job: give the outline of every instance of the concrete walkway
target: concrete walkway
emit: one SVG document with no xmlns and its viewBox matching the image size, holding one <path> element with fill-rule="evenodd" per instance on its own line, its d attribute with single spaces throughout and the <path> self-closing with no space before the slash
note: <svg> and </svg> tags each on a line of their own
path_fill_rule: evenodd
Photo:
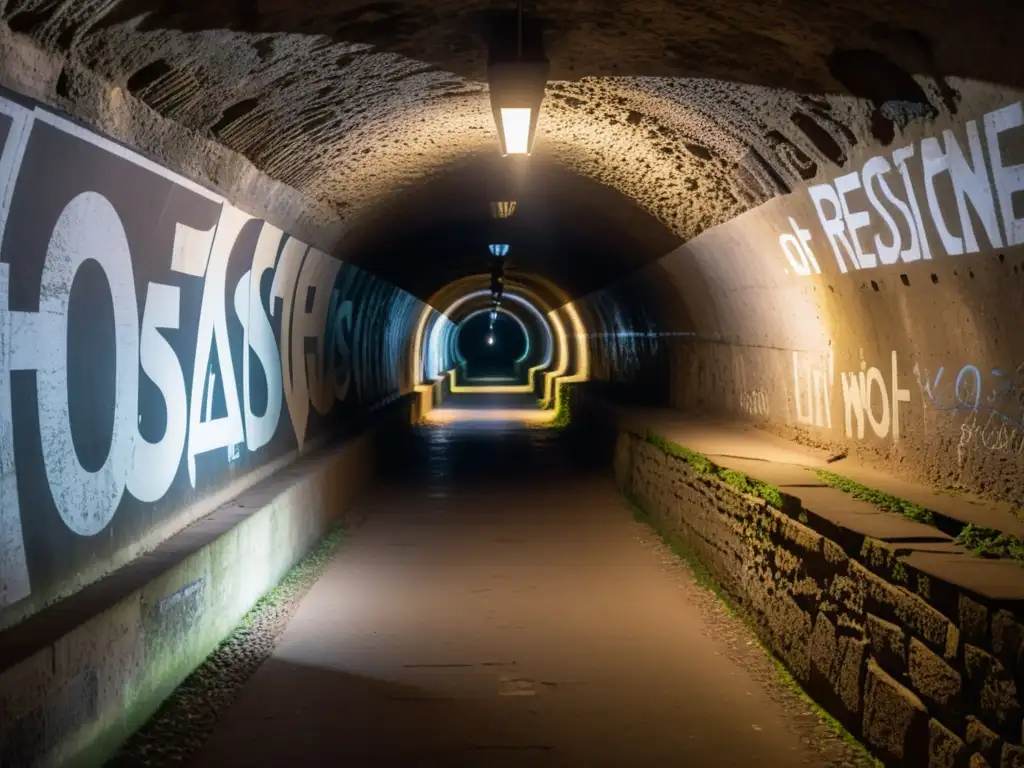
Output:
<svg viewBox="0 0 1024 768">
<path fill-rule="evenodd" d="M 611 481 L 576 468 L 550 430 L 466 424 L 424 428 L 394 455 L 394 473 L 362 503 L 367 518 L 305 598 L 271 658 L 260 669 L 192 764 L 200 766 L 630 766 L 832 765 L 839 758 L 820 754 L 831 735 L 790 691 L 773 680 L 770 666 L 744 628 L 725 616 L 643 525 L 634 522 Z"/>
</svg>

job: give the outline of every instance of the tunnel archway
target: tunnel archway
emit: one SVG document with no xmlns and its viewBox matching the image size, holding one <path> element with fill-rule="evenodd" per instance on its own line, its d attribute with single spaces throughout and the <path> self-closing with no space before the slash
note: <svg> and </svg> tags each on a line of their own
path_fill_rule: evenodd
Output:
<svg viewBox="0 0 1024 768">
<path fill-rule="evenodd" d="M 973 746 L 962 716 L 969 700 L 989 730 L 986 763 L 1020 757 L 1019 701 L 993 713 L 980 691 L 1021 685 L 1020 657 L 1010 652 L 1024 618 L 984 590 L 1016 581 L 1010 575 L 965 586 L 953 574 L 972 570 L 972 555 L 1023 551 L 1019 507 L 1024 494 L 1024 311 L 1019 300 L 1024 274 L 1024 65 L 1016 54 L 1024 9 L 1019 3 L 723 3 L 528 4 L 528 23 L 553 58 L 535 152 L 529 159 L 500 158 L 488 98 L 483 26 L 495 18 L 483 0 L 363 4 L 342 1 L 185 6 L 153 0 L 57 3 L 10 0 L 0 4 L 0 409 L 0 628 L 15 624 L 147 552 L 251 484 L 367 422 L 408 395 L 515 394 L 561 413 L 567 391 L 583 392 L 584 413 L 656 414 L 665 435 L 635 424 L 616 435 L 616 469 L 676 526 L 680 484 L 661 483 L 665 465 L 684 476 L 689 510 L 731 510 L 712 532 L 679 528 L 754 603 L 768 581 L 779 600 L 760 604 L 781 659 L 892 761 L 945 744 L 961 764 Z M 478 386 L 460 378 L 460 329 L 489 310 L 498 278 L 494 258 L 501 258 L 502 317 L 517 317 L 529 339 L 523 383 Z M 773 450 L 824 453 L 809 482 L 759 480 L 766 457 L 672 443 L 698 418 L 740 435 L 787 440 Z M 854 499 L 908 496 L 898 519 L 874 529 L 838 502 L 818 515 L 792 502 L 826 496 L 843 470 L 890 489 Z M 774 562 L 811 564 L 795 586 L 757 569 L 780 538 L 799 544 Z M 923 658 L 965 687 L 941 702 L 914 679 Z M 905 744 L 877 716 L 880 689 L 905 706 Z M 116 339 L 99 361 L 67 341 L 67 328 Z M 201 599 L 205 574 L 165 605 Z M 103 271 L 109 291 L 92 291 L 88 310 L 79 298 Z M 758 535 L 719 542 L 719 530 Z M 877 631 L 898 639 L 879 651 Z"/>
</svg>

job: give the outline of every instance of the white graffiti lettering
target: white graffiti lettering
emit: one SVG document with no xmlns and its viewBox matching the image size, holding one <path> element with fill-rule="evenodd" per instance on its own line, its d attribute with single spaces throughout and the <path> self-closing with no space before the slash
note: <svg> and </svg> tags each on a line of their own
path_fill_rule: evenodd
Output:
<svg viewBox="0 0 1024 768">
<path fill-rule="evenodd" d="M 275 457 L 288 450 L 288 430 L 278 439 L 282 409 L 287 405 L 295 444 L 301 452 L 315 427 L 319 436 L 338 403 L 357 398 L 361 408 L 380 407 L 396 398 L 404 341 L 420 307 L 412 297 L 300 241 L 234 207 L 216 195 L 107 140 L 41 109 L 32 110 L 0 99 L 0 609 L 32 593 L 29 577 L 31 553 L 26 551 L 25 512 L 51 505 L 68 531 L 109 548 L 115 546 L 99 535 L 125 506 L 164 502 L 157 514 L 168 514 L 195 498 L 187 489 L 206 489 L 224 481 L 230 462 L 262 463 L 274 457 L 251 458 L 272 443 Z M 46 163 L 48 142 L 62 142 L 61 149 L 87 144 L 94 148 L 70 182 L 79 186 L 36 221 L 24 213 L 48 203 L 47 175 L 28 168 L 26 157 Z M 152 200 L 158 214 L 144 226 L 125 218 L 124 187 L 109 183 L 127 168 L 135 175 L 151 173 L 153 188 L 136 193 L 141 200 Z M 26 427 L 16 421 L 12 373 L 33 371 L 36 409 Z M 112 405 L 82 412 L 91 395 L 69 389 L 88 366 L 87 381 L 113 381 Z M 27 461 L 44 483 L 25 504 L 19 484 L 18 464 Z M 83 321 L 92 346 L 110 350 L 89 360 L 71 341 Z M 109 294 L 82 290 L 78 276 L 103 277 Z M 162 253 L 132 243 L 147 238 L 164 243 Z M 27 439 L 19 431 L 38 421 L 38 438 Z M 112 326 L 90 325 L 93 314 L 112 317 Z M 9 215 L 19 200 L 26 200 L 19 216 Z M 135 528 L 154 525 L 148 512 Z M 74 572 L 75 561 L 53 565 Z M 363 337 L 372 331 L 377 345 Z"/>
<path fill-rule="evenodd" d="M 956 129 L 945 129 L 940 136 L 924 137 L 917 148 L 913 145 L 894 150 L 891 163 L 884 155 L 870 158 L 861 169 L 807 189 L 816 213 L 821 234 L 832 251 L 840 274 L 932 258 L 929 229 L 947 256 L 957 256 L 1024 242 L 1024 218 L 1015 217 L 1012 195 L 1024 190 L 1024 164 L 1006 166 L 1004 144 L 1012 133 L 1017 141 L 1024 137 L 1024 107 L 1018 102 L 985 115 L 980 122 L 972 119 Z M 794 273 L 800 277 L 821 273 L 809 257 L 816 237 L 789 217 L 790 231 L 779 235 L 780 250 Z M 915 184 L 923 185 L 926 220 L 915 189 Z M 943 201 L 952 200 L 956 210 L 943 210 Z M 866 198 L 866 209 L 854 204 L 855 198 Z M 985 237 L 979 239 L 978 224 Z"/>
</svg>

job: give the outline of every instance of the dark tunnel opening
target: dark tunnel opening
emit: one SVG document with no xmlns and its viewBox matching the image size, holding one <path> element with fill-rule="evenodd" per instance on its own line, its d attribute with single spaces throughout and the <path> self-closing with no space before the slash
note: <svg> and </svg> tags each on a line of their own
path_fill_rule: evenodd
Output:
<svg viewBox="0 0 1024 768">
<path fill-rule="evenodd" d="M 468 317 L 459 325 L 457 343 L 460 355 L 465 362 L 467 378 L 475 381 L 498 380 L 505 381 L 518 379 L 518 363 L 525 359 L 529 351 L 529 342 L 524 326 L 503 312 L 496 313 L 492 322 L 488 311 Z"/>
</svg>

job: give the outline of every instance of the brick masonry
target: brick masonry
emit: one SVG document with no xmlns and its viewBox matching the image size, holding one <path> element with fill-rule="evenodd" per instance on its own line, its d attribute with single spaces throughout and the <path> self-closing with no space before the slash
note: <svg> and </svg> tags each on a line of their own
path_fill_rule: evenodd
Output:
<svg viewBox="0 0 1024 768">
<path fill-rule="evenodd" d="M 826 520 L 799 508 L 782 511 L 694 469 L 684 460 L 670 456 L 635 434 L 618 432 L 613 462 L 620 487 L 645 510 L 665 537 L 679 542 L 701 560 L 718 582 L 745 611 L 762 640 L 812 696 L 888 765 L 971 766 L 1024 766 L 1019 691 L 1024 682 L 1024 622 L 1017 606 L 997 604 L 917 571 L 868 538 L 838 537 Z"/>
</svg>

